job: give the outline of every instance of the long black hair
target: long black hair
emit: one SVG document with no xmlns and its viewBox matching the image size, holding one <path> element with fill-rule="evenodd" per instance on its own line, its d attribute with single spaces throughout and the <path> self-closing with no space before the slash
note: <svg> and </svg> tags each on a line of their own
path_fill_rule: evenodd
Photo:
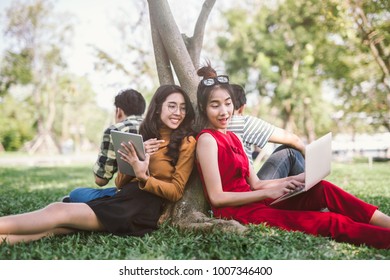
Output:
<svg viewBox="0 0 390 280">
<path fill-rule="evenodd" d="M 145 117 L 140 126 L 140 133 L 143 137 L 145 141 L 152 138 L 161 139 L 160 130 L 163 124 L 160 117 L 162 109 L 162 104 L 164 103 L 168 96 L 174 93 L 180 93 L 184 97 L 186 112 L 184 119 L 178 128 L 172 131 L 171 136 L 166 155 L 172 158 L 172 166 L 176 165 L 179 155 L 181 144 L 184 138 L 194 135 L 193 126 L 195 116 L 195 112 L 188 95 L 179 85 L 161 85 L 156 91 L 151 100 Z"/>
</svg>

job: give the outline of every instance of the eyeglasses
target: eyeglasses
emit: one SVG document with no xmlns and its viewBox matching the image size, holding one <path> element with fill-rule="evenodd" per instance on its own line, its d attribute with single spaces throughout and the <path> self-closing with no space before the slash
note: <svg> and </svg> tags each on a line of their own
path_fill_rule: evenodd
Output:
<svg viewBox="0 0 390 280">
<path fill-rule="evenodd" d="M 201 81 L 203 85 L 208 87 L 212 86 L 216 84 L 228 84 L 229 82 L 229 77 L 226 75 L 221 75 L 214 78 L 203 79 L 202 81 Z"/>
<path fill-rule="evenodd" d="M 168 106 L 168 111 L 171 113 L 176 113 L 179 109 L 180 114 L 186 114 L 186 107 L 184 106 L 179 106 L 178 104 L 174 103 L 168 103 L 167 108 Z"/>
</svg>

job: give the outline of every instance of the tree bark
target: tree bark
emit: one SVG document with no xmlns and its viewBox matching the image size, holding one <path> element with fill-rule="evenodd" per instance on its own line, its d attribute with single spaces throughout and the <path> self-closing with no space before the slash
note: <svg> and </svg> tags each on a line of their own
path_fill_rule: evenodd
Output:
<svg viewBox="0 0 390 280">
<path fill-rule="evenodd" d="M 150 13 L 153 17 L 154 27 L 156 27 L 160 36 L 159 36 L 177 76 L 181 87 L 189 93 L 190 97 L 193 102 L 196 100 L 196 91 L 198 80 L 196 73 L 196 70 L 192 62 L 183 40 L 172 14 L 168 4 L 166 0 L 148 0 Z"/>
<path fill-rule="evenodd" d="M 190 44 L 186 45 L 172 14 L 169 5 L 166 0 L 148 0 L 153 42 L 156 62 L 159 76 L 160 83 L 165 83 L 172 82 L 173 78 L 170 65 L 172 65 L 179 82 L 183 89 L 189 93 L 192 103 L 196 105 L 196 91 L 199 80 L 196 71 L 199 65 L 199 60 L 203 39 L 205 26 L 208 17 L 214 5 L 215 0 L 205 0 L 204 4 L 195 28 L 195 36 L 189 40 Z M 209 211 L 210 207 L 204 196 L 200 178 L 195 167 L 186 186 L 183 197 L 179 202 L 168 204 L 159 222 L 169 221 L 173 224 L 181 228 L 186 228 L 206 230 L 211 230 L 215 228 L 220 228 L 231 231 L 240 232 L 245 231 L 247 228 L 235 221 L 227 221 L 210 218 Z"/>
<path fill-rule="evenodd" d="M 153 9 L 149 9 L 150 21 L 151 27 L 151 31 L 153 46 L 156 64 L 159 81 L 161 85 L 166 84 L 174 84 L 174 79 L 169 58 L 161 39 L 160 34 L 157 27 L 156 20 L 157 16 Z"/>
<path fill-rule="evenodd" d="M 210 1 L 205 1 L 202 7 L 202 9 L 196 23 L 194 31 L 193 37 L 189 39 L 189 46 L 187 46 L 192 62 L 196 69 L 200 68 L 199 67 L 199 63 L 201 51 L 202 50 L 204 34 L 207 21 L 207 20 L 216 1 L 217 0 L 208 0 Z"/>
</svg>

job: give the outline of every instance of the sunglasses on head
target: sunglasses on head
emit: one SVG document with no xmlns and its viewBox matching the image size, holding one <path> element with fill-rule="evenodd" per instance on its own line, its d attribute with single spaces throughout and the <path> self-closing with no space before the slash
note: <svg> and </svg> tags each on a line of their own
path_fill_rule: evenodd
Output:
<svg viewBox="0 0 390 280">
<path fill-rule="evenodd" d="M 201 81 L 203 85 L 209 87 L 218 84 L 228 84 L 229 82 L 229 77 L 226 75 L 221 75 L 214 78 L 203 79 L 202 81 Z"/>
</svg>

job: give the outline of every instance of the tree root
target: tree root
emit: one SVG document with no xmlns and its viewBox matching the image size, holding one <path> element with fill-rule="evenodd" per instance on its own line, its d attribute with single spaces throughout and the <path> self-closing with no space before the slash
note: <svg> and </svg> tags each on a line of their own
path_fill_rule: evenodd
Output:
<svg viewBox="0 0 390 280">
<path fill-rule="evenodd" d="M 229 220 L 213 218 L 208 215 L 210 207 L 203 194 L 203 189 L 197 172 L 194 170 L 181 200 L 175 203 L 167 203 L 164 207 L 163 213 L 159 221 L 159 225 L 166 222 L 179 228 L 185 230 L 191 230 L 208 232 L 216 230 L 241 234 L 248 230 L 247 227 L 234 220 Z"/>
<path fill-rule="evenodd" d="M 193 230 L 197 231 L 210 232 L 216 230 L 232 233 L 236 233 L 241 234 L 248 230 L 248 228 L 238 222 L 234 220 L 229 220 L 219 219 L 207 217 L 204 213 L 198 212 L 192 212 L 184 219 L 180 219 L 172 222 L 172 225 L 176 226 L 181 229 L 186 230 Z"/>
</svg>

